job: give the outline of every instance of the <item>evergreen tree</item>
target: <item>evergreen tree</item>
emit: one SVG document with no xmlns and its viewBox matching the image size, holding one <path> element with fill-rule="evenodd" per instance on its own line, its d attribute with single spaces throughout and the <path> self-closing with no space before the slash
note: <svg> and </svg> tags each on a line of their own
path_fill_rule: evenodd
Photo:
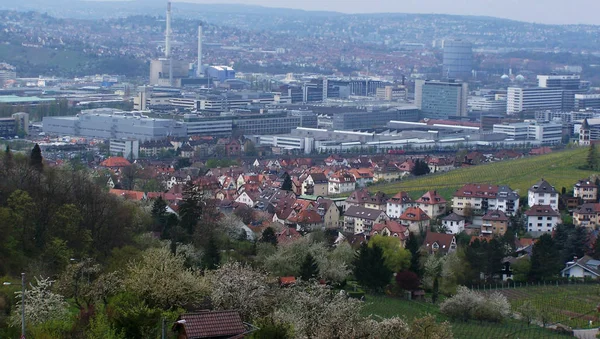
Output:
<svg viewBox="0 0 600 339">
<path fill-rule="evenodd" d="M 160 196 L 154 201 L 151 212 L 151 214 L 155 220 L 159 221 L 163 219 L 166 213 L 167 204 L 164 199 Z"/>
<path fill-rule="evenodd" d="M 594 243 L 593 251 L 592 253 L 592 257 L 597 260 L 600 260 L 600 243 L 599 239 L 600 237 L 597 237 Z"/>
<path fill-rule="evenodd" d="M 534 245 L 532 250 L 531 261 L 530 280 L 539 281 L 553 278 L 557 276 L 561 268 L 564 263 L 560 263 L 560 256 L 555 243 L 551 236 L 548 234 L 543 234 Z"/>
<path fill-rule="evenodd" d="M 267 227 L 263 232 L 260 240 L 261 242 L 270 243 L 275 246 L 276 246 L 278 242 L 277 237 L 273 228 L 271 227 Z"/>
<path fill-rule="evenodd" d="M 366 243 L 362 244 L 358 254 L 354 262 L 354 274 L 358 282 L 365 288 L 375 291 L 382 291 L 385 286 L 390 283 L 393 273 L 384 265 L 383 250 L 377 246 L 369 247 Z"/>
<path fill-rule="evenodd" d="M 434 305 L 437 301 L 439 297 L 439 279 L 437 275 L 434 279 L 432 290 L 432 302 Z"/>
<path fill-rule="evenodd" d="M 207 244 L 205 248 L 202 264 L 203 268 L 209 270 L 213 270 L 218 268 L 221 260 L 220 251 L 217 245 L 216 240 L 213 235 L 210 235 Z"/>
<path fill-rule="evenodd" d="M 313 256 L 309 253 L 308 253 L 305 258 L 300 268 L 300 278 L 305 281 L 312 279 L 318 278 L 319 272 L 318 264 Z"/>
<path fill-rule="evenodd" d="M 486 267 L 486 273 L 489 278 L 493 278 L 494 275 L 499 273 L 502 269 L 502 261 L 505 256 L 505 250 L 503 245 L 500 241 L 495 238 L 493 238 L 483 245 L 486 250 L 486 256 L 487 260 Z"/>
<path fill-rule="evenodd" d="M 428 165 L 425 161 L 421 159 L 417 159 L 415 162 L 415 165 L 412 171 L 412 175 L 419 176 L 424 175 L 430 173 L 430 169 Z"/>
<path fill-rule="evenodd" d="M 561 263 L 563 264 L 574 259 L 574 257 L 580 258 L 584 256 L 585 254 L 588 242 L 588 233 L 585 227 L 574 227 L 570 233 L 567 241 L 560 253 L 561 257 Z"/>
<path fill-rule="evenodd" d="M 293 189 L 293 183 L 291 179 L 291 178 L 287 172 L 284 172 L 283 176 L 282 174 L 283 180 L 281 188 L 281 189 L 287 191 L 292 191 Z"/>
<path fill-rule="evenodd" d="M 4 164 L 6 172 L 7 172 L 12 168 L 13 162 L 13 157 L 12 152 L 9 145 L 7 144 L 6 146 L 4 158 Z"/>
<path fill-rule="evenodd" d="M 411 262 L 409 270 L 415 273 L 420 277 L 422 276 L 422 272 L 420 264 L 420 249 L 419 240 L 417 235 L 411 232 L 409 235 L 409 238 L 406 243 L 406 249 L 410 251 L 411 255 Z"/>
<path fill-rule="evenodd" d="M 183 199 L 179 210 L 180 218 L 180 227 L 186 231 L 189 236 L 193 234 L 199 219 L 201 217 L 203 209 L 203 198 L 197 187 L 191 183 L 187 183 L 183 193 Z"/>
<path fill-rule="evenodd" d="M 593 143 L 589 145 L 588 153 L 586 159 L 586 163 L 587 169 L 593 170 L 597 168 L 598 162 L 598 156 L 597 151 L 594 144 Z"/>
<path fill-rule="evenodd" d="M 43 171 L 43 159 L 41 150 L 39 146 L 40 145 L 36 143 L 31 152 L 30 161 L 30 166 L 39 171 Z"/>
</svg>

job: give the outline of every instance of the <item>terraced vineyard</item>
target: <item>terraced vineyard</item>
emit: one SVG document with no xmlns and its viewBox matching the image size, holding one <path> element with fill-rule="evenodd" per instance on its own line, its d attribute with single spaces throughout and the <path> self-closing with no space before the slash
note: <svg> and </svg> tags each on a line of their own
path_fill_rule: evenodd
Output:
<svg viewBox="0 0 600 339">
<path fill-rule="evenodd" d="M 498 290 L 507 297 L 513 306 L 513 310 L 517 310 L 524 302 L 529 301 L 538 311 L 543 310 L 548 311 L 551 323 L 560 323 L 575 328 L 588 328 L 590 320 L 597 327 L 600 320 L 598 312 L 596 308 L 600 303 L 600 285 L 595 284 L 587 285 L 569 285 L 532 287 Z"/>
<path fill-rule="evenodd" d="M 563 187 L 570 189 L 577 180 L 588 177 L 595 172 L 577 168 L 585 163 L 587 148 L 577 148 L 572 150 L 558 151 L 544 155 L 512 160 L 503 161 L 454 170 L 446 173 L 427 175 L 422 177 L 412 178 L 399 182 L 370 186 L 370 191 L 381 191 L 393 195 L 401 191 L 405 191 L 416 198 L 428 190 L 436 190 L 447 199 L 451 198 L 456 189 L 467 183 L 507 184 L 523 196 L 531 185 L 543 178 L 549 182 L 559 190 Z"/>
<path fill-rule="evenodd" d="M 454 338 L 474 339 L 509 338 L 533 339 L 550 338 L 564 338 L 566 337 L 535 325 L 528 325 L 522 321 L 512 319 L 509 319 L 500 324 L 473 321 L 467 322 L 451 322 Z M 439 307 L 430 303 L 411 301 L 383 296 L 367 296 L 363 312 L 365 316 L 369 315 L 379 318 L 387 318 L 397 316 L 403 317 L 408 323 L 412 322 L 415 318 L 419 318 L 429 314 L 433 315 L 440 321 L 444 321 L 448 319 L 439 312 Z"/>
</svg>

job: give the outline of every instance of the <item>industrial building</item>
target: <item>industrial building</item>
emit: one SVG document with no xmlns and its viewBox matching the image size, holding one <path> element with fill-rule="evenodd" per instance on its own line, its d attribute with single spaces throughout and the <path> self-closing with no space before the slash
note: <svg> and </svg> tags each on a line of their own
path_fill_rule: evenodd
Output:
<svg viewBox="0 0 600 339">
<path fill-rule="evenodd" d="M 446 82 L 422 80 L 415 80 L 415 104 L 421 111 L 421 118 L 446 119 L 450 117 L 467 117 L 467 111 L 468 83 L 450 81 Z"/>
<path fill-rule="evenodd" d="M 122 139 L 111 139 L 109 143 L 109 151 L 112 156 L 119 156 L 124 157 L 131 160 L 135 160 L 139 158 L 139 140 L 135 139 L 127 138 Z"/>
<path fill-rule="evenodd" d="M 85 110 L 76 116 L 46 117 L 43 118 L 43 131 L 49 135 L 60 135 L 107 139 L 117 139 L 130 138 L 138 140 L 142 142 L 150 140 L 158 140 L 170 137 L 183 137 L 187 135 L 186 127 L 183 123 L 170 119 L 156 119 L 145 116 L 138 112 L 125 112 L 114 109 L 104 108 L 98 109 Z"/>
<path fill-rule="evenodd" d="M 600 109 L 600 94 L 574 94 L 574 109 L 578 110 L 591 109 Z"/>
<path fill-rule="evenodd" d="M 513 87 L 509 87 L 507 91 L 507 114 L 517 114 L 524 111 L 531 111 L 531 112 L 547 110 L 562 110 L 563 94 L 563 90 L 559 88 L 537 87 L 527 88 Z"/>
<path fill-rule="evenodd" d="M 538 87 L 544 88 L 563 89 L 562 109 L 565 110 L 575 109 L 575 95 L 580 94 L 584 94 L 588 92 L 590 88 L 590 82 L 582 81 L 581 80 L 579 75 L 537 75 L 538 83 Z"/>
<path fill-rule="evenodd" d="M 473 53 L 472 52 L 472 45 L 470 42 L 461 40 L 444 40 L 443 45 L 443 76 L 449 79 L 453 79 L 457 78 L 465 80 L 471 77 L 473 67 L 472 66 Z"/>
<path fill-rule="evenodd" d="M 548 123 L 526 122 L 516 123 L 497 124 L 493 126 L 493 132 L 506 134 L 509 140 L 522 141 L 537 141 L 542 145 L 553 145 L 560 144 L 562 137 L 562 124 L 552 122 Z"/>
</svg>

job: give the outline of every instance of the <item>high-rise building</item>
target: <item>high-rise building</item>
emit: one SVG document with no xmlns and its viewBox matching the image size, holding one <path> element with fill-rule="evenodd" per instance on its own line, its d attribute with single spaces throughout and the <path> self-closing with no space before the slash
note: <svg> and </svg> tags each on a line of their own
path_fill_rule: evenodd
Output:
<svg viewBox="0 0 600 339">
<path fill-rule="evenodd" d="M 531 112 L 546 110 L 562 110 L 563 94 L 563 90 L 558 88 L 538 87 L 527 88 L 513 87 L 509 87 L 507 91 L 507 114 L 516 114 L 525 111 L 533 111 Z"/>
<path fill-rule="evenodd" d="M 456 117 L 467 116 L 467 106 L 468 84 L 459 82 L 450 81 L 446 82 L 418 80 L 415 83 L 415 104 L 421 110 L 423 118 L 442 119 L 446 119 L 453 116 Z"/>
<path fill-rule="evenodd" d="M 577 110 L 590 109 L 600 109 L 600 94 L 575 94 L 574 99 L 575 100 L 574 107 Z"/>
<path fill-rule="evenodd" d="M 563 89 L 562 109 L 566 110 L 575 109 L 575 94 L 586 94 L 589 90 L 589 82 L 582 82 L 579 75 L 537 75 L 538 82 L 538 86 L 544 88 Z"/>
<path fill-rule="evenodd" d="M 443 77 L 450 78 L 457 78 L 465 80 L 471 77 L 473 53 L 472 52 L 472 45 L 470 42 L 461 40 L 444 40 L 443 47 Z"/>
</svg>

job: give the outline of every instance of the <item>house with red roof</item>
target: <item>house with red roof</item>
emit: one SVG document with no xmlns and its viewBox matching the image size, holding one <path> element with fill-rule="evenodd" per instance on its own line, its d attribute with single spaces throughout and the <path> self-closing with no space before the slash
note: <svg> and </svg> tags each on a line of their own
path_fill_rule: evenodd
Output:
<svg viewBox="0 0 600 339">
<path fill-rule="evenodd" d="M 424 211 L 432 219 L 437 218 L 437 217 L 446 213 L 446 205 L 447 201 L 436 191 L 435 190 L 431 191 L 428 191 L 415 201 L 417 207 Z"/>
<path fill-rule="evenodd" d="M 389 198 L 386 204 L 386 214 L 391 218 L 398 218 L 405 212 L 407 208 L 415 206 L 415 202 L 412 199 L 407 192 L 400 192 L 393 196 L 394 197 Z"/>
<path fill-rule="evenodd" d="M 524 212 L 527 217 L 527 232 L 528 232 L 534 235 L 540 235 L 544 233 L 548 233 L 552 232 L 555 228 L 557 224 L 561 222 L 561 218 L 559 213 L 553 209 L 551 205 L 534 205 L 528 211 Z"/>
<path fill-rule="evenodd" d="M 418 207 L 408 207 L 405 211 L 399 218 L 400 223 L 405 226 L 408 227 L 410 232 L 418 233 L 422 230 L 426 230 L 429 229 L 430 221 L 431 218 L 422 210 Z"/>
<path fill-rule="evenodd" d="M 287 224 L 295 225 L 298 231 L 307 232 L 315 230 L 323 229 L 323 219 L 321 215 L 315 210 L 311 208 L 307 208 L 300 211 L 295 214 L 287 219 Z"/>
<path fill-rule="evenodd" d="M 594 229 L 600 225 L 600 203 L 586 203 L 583 204 L 573 211 L 573 222 L 575 226 L 586 227 L 590 229 Z"/>
<path fill-rule="evenodd" d="M 293 227 L 285 227 L 285 229 L 277 234 L 277 243 L 280 244 L 285 244 L 290 243 L 296 240 L 301 238 L 303 236 Z"/>
<path fill-rule="evenodd" d="M 203 311 L 196 313 L 187 313 L 179 316 L 171 329 L 177 333 L 177 339 L 221 338 L 242 338 L 251 332 L 256 329 L 244 323 L 238 311 L 230 310 L 225 310 L 221 311 Z"/>
<path fill-rule="evenodd" d="M 499 210 L 495 210 L 491 211 L 488 211 L 482 218 L 481 234 L 485 236 L 503 236 L 506 232 L 508 228 L 509 224 L 509 219 L 506 214 Z"/>
<path fill-rule="evenodd" d="M 351 174 L 342 172 L 342 173 L 332 175 L 328 181 L 328 191 L 329 195 L 341 194 L 346 193 L 353 192 L 356 187 L 356 181 Z"/>
<path fill-rule="evenodd" d="M 383 220 L 379 223 L 374 224 L 369 236 L 380 235 L 386 236 L 397 237 L 400 241 L 403 248 L 405 243 L 408 238 L 410 234 L 409 229 L 405 226 L 396 221 L 390 220 Z"/>
<path fill-rule="evenodd" d="M 119 168 L 131 166 L 131 164 L 126 158 L 122 157 L 109 157 L 100 164 L 101 167 L 106 167 L 112 169 L 117 169 Z"/>
<path fill-rule="evenodd" d="M 452 234 L 438 233 L 428 231 L 425 238 L 423 245 L 426 251 L 430 254 L 446 254 L 454 252 L 457 247 L 456 237 Z"/>
<path fill-rule="evenodd" d="M 147 197 L 145 193 L 140 191 L 127 190 L 115 189 L 114 188 L 109 190 L 109 193 L 119 197 L 121 197 L 128 200 L 141 201 L 146 199 Z"/>
<path fill-rule="evenodd" d="M 457 190 L 453 197 L 452 204 L 453 212 L 464 217 L 468 210 L 472 213 L 486 214 L 488 210 L 500 210 L 508 215 L 513 215 L 519 208 L 519 195 L 509 187 L 505 185 L 500 186 L 488 184 L 466 184 Z"/>
</svg>

